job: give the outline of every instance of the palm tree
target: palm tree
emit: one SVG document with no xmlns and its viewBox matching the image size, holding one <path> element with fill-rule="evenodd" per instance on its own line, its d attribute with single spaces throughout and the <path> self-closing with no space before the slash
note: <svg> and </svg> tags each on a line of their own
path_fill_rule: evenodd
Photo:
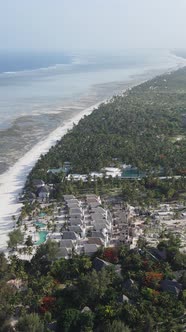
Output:
<svg viewBox="0 0 186 332">
<path fill-rule="evenodd" d="M 27 247 L 23 247 L 22 251 L 23 249 L 23 254 L 26 255 L 27 253 Z"/>
<path fill-rule="evenodd" d="M 50 230 L 52 226 L 50 222 L 48 222 L 47 225 L 47 230 Z"/>
<path fill-rule="evenodd" d="M 23 248 L 19 248 L 18 251 L 18 252 L 21 256 L 23 252 Z"/>
<path fill-rule="evenodd" d="M 109 324 L 107 327 L 107 331 L 110 332 L 130 332 L 131 330 L 121 321 L 116 321 L 116 320 L 111 323 L 113 324 Z"/>
<path fill-rule="evenodd" d="M 40 227 L 37 225 L 35 225 L 36 231 L 37 233 L 39 231 Z"/>
<path fill-rule="evenodd" d="M 53 234 L 56 230 L 56 224 L 53 224 L 52 227 L 52 232 Z"/>
<path fill-rule="evenodd" d="M 16 218 L 14 214 L 12 217 L 12 219 L 14 223 L 14 229 L 16 226 Z"/>
<path fill-rule="evenodd" d="M 31 256 L 33 251 L 33 249 L 30 245 L 28 248 L 27 246 L 27 252 L 29 256 Z"/>
<path fill-rule="evenodd" d="M 44 330 L 44 326 L 43 322 L 42 322 L 37 314 L 26 314 L 25 316 L 21 317 L 16 325 L 16 330 L 19 330 L 24 332 L 29 331 L 38 331 L 43 332 Z"/>
</svg>

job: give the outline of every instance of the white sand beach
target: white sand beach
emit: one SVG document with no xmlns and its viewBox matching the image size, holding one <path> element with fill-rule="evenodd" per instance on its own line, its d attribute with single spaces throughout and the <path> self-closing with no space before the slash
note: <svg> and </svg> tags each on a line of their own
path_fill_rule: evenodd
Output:
<svg viewBox="0 0 186 332">
<path fill-rule="evenodd" d="M 62 126 L 53 131 L 47 138 L 41 141 L 37 144 L 11 167 L 8 171 L 0 175 L 0 251 L 6 251 L 7 246 L 8 234 L 13 228 L 14 224 L 12 217 L 14 215 L 18 215 L 21 208 L 22 204 L 18 202 L 18 195 L 23 188 L 27 177 L 29 173 L 39 158 L 41 154 L 47 153 L 51 146 L 55 145 L 56 141 L 60 139 L 68 130 L 72 128 L 74 123 L 77 124 L 83 116 L 88 115 L 102 103 L 106 103 L 110 99 L 108 99 L 94 105 L 79 112 L 78 107 L 77 110 L 78 114 L 69 120 L 65 122 Z M 186 64 L 186 60 L 178 58 L 177 63 L 173 65 L 166 69 L 160 71 L 161 73 L 170 72 L 177 69 L 182 67 Z M 157 72 L 152 73 L 144 79 L 136 80 L 132 85 L 134 86 L 144 82 L 157 75 Z M 121 96 L 126 90 L 126 89 L 121 92 Z"/>
<path fill-rule="evenodd" d="M 61 139 L 62 136 L 67 133 L 67 131 L 73 127 L 73 124 L 77 124 L 82 117 L 89 114 L 98 107 L 100 103 L 84 110 L 71 119 L 65 122 L 64 125 L 58 128 L 54 131 L 45 139 L 37 144 L 28 152 L 12 167 L 5 173 L 0 176 L 0 251 L 6 251 L 8 237 L 8 233 L 11 231 L 14 226 L 14 222 L 12 218 L 13 215 L 18 215 L 22 204 L 18 202 L 17 198 L 23 187 L 25 183 L 27 176 L 39 158 L 41 154 L 47 153 L 51 146 L 55 144 L 57 140 Z"/>
</svg>

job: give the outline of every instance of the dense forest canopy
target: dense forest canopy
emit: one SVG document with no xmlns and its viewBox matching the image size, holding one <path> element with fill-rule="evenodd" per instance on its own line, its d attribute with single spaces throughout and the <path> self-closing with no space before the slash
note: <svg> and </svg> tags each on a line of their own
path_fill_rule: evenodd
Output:
<svg viewBox="0 0 186 332">
<path fill-rule="evenodd" d="M 122 96 L 113 97 L 111 101 L 105 104 L 101 104 L 98 109 L 94 110 L 91 115 L 85 117 L 76 125 L 44 156 L 42 156 L 31 173 L 31 177 L 43 177 L 49 168 L 57 167 L 61 167 L 65 161 L 71 162 L 73 172 L 88 173 L 91 171 L 98 171 L 103 167 L 113 164 L 113 159 L 117 159 L 121 162 L 135 166 L 141 170 L 152 171 L 157 171 L 163 167 L 166 175 L 179 174 L 183 174 L 186 170 L 186 139 L 185 135 L 186 121 L 186 68 L 182 68 L 174 72 L 163 75 L 146 82 L 129 90 Z"/>
<path fill-rule="evenodd" d="M 180 239 L 169 234 L 166 241 L 160 241 L 158 246 L 159 250 L 166 250 L 167 260 L 160 260 L 150 253 L 150 249 L 142 241 L 138 243 L 138 249 L 131 250 L 124 246 L 117 248 L 108 248 L 100 250 L 93 258 L 74 255 L 69 259 L 56 259 L 57 251 L 57 243 L 49 241 L 38 248 L 36 253 L 30 262 L 23 261 L 12 255 L 8 262 L 4 255 L 0 253 L 0 331 L 35 332 L 49 331 L 70 332 L 104 332 L 108 331 L 117 332 L 142 332 L 155 331 L 164 332 L 171 331 L 179 332 L 184 331 L 185 320 L 186 290 L 186 255 L 179 253 Z M 111 263 L 98 269 L 99 265 L 95 263 L 99 261 Z M 163 288 L 171 284 L 172 288 Z"/>
<path fill-rule="evenodd" d="M 185 329 L 186 283 L 186 255 L 182 252 L 180 237 L 162 231 L 156 248 L 149 246 L 144 237 L 139 237 L 136 248 L 130 249 L 127 244 L 111 247 L 102 247 L 91 257 L 83 255 L 79 256 L 73 250 L 69 259 L 59 258 L 59 247 L 57 242 L 50 240 L 39 246 L 30 261 L 24 261 L 12 254 L 8 260 L 0 253 L 0 331 L 49 331 L 53 330 L 63 332 L 140 332 L 157 331 L 162 332 L 173 331 L 180 332 Z M 40 209 L 40 204 L 33 192 L 30 200 L 29 191 L 37 191 L 37 186 L 35 182 L 43 180 L 52 187 L 49 199 L 57 199 L 57 203 L 62 201 L 64 193 L 81 195 L 92 192 L 102 195 L 107 193 L 108 197 L 120 195 L 123 206 L 127 203 L 147 207 L 170 200 L 185 201 L 185 177 L 168 177 L 163 180 L 156 176 L 162 168 L 166 175 L 186 174 L 186 138 L 185 134 L 186 120 L 186 67 L 170 74 L 163 75 L 129 90 L 122 96 L 114 97 L 108 104 L 103 104 L 90 115 L 85 117 L 66 134 L 46 155 L 41 157 L 29 176 L 24 205 L 16 226 L 20 226 L 23 220 L 32 216 L 32 211 Z M 62 167 L 67 160 L 71 164 L 72 172 L 86 173 L 99 170 L 108 165 L 130 164 L 147 173 L 148 177 L 132 181 L 119 178 L 104 177 L 92 182 L 90 176 L 86 182 L 68 181 L 63 172 L 55 174 L 47 173 L 48 169 Z M 18 228 L 9 233 L 9 248 L 16 249 L 17 245 L 22 242 L 22 234 Z M 32 249 L 33 244 L 29 235 L 25 244 Z M 48 205 L 47 210 L 52 217 L 52 211 Z M 148 213 L 145 222 L 149 223 Z"/>
</svg>

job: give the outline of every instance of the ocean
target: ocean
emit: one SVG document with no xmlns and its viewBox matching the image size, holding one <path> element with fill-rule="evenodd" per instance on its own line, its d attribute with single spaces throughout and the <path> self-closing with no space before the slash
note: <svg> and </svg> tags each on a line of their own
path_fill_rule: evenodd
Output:
<svg viewBox="0 0 186 332">
<path fill-rule="evenodd" d="M 82 110 L 110 97 L 115 94 L 121 93 L 126 88 L 176 67 L 182 64 L 184 60 L 180 57 L 176 56 L 168 51 L 156 50 L 127 50 L 116 54 L 88 54 L 82 53 L 70 54 L 60 53 L 8 52 L 0 52 L 0 175 L 4 172 L 37 143 L 47 137 L 53 130 L 62 125 Z"/>
</svg>

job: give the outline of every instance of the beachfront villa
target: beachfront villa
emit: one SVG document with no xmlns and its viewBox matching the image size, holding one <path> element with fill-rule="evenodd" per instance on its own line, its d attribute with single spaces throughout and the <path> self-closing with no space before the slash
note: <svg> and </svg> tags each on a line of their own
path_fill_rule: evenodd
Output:
<svg viewBox="0 0 186 332">
<path fill-rule="evenodd" d="M 186 245 L 186 236 L 184 230 L 184 225 L 185 215 L 182 207 L 182 220 L 178 220 L 174 221 L 175 207 L 168 204 L 160 205 L 157 209 L 152 211 L 149 209 L 148 214 L 151 220 L 149 224 L 145 224 L 146 218 L 146 214 L 139 215 L 139 209 L 131 206 L 123 207 L 122 204 L 112 203 L 112 207 L 111 212 L 108 208 L 107 203 L 104 208 L 100 197 L 94 194 L 87 194 L 80 199 L 72 195 L 64 195 L 62 202 L 50 201 L 50 193 L 53 189 L 53 185 L 47 185 L 41 180 L 37 179 L 34 183 L 36 190 L 36 194 L 28 193 L 30 198 L 29 200 L 30 204 L 39 203 L 39 205 L 34 212 L 33 216 L 25 219 L 20 229 L 25 232 L 25 242 L 28 236 L 31 236 L 34 248 L 32 252 L 34 253 L 37 247 L 49 239 L 56 241 L 59 245 L 60 251 L 60 257 L 68 258 L 71 257 L 73 251 L 78 254 L 86 253 L 88 255 L 93 255 L 99 247 L 118 246 L 124 244 L 132 248 L 136 248 L 139 238 L 144 236 L 150 245 L 156 246 L 160 233 L 163 228 L 167 229 L 175 234 L 182 233 L 181 238 L 182 242 Z M 94 179 L 103 176 L 109 177 L 132 178 L 137 178 L 144 175 L 137 170 L 138 169 L 126 165 L 122 165 L 122 169 L 114 167 L 107 167 L 102 170 L 102 173 L 92 173 Z M 82 180 L 87 181 L 88 176 L 77 174 L 69 174 L 67 178 L 76 181 Z M 18 249 L 23 250 L 22 244 Z M 50 214 L 46 213 L 49 208 Z"/>
<path fill-rule="evenodd" d="M 112 167 L 106 167 L 102 169 L 103 173 L 104 173 L 106 178 L 110 177 L 110 176 L 114 178 L 115 177 L 121 177 L 122 172 L 121 172 L 120 168 Z"/>
<path fill-rule="evenodd" d="M 42 200 L 45 200 L 49 198 L 50 196 L 50 188 L 48 186 L 44 185 L 45 186 L 40 187 L 37 192 L 37 196 Z"/>
<path fill-rule="evenodd" d="M 67 180 L 69 181 L 73 180 L 74 181 L 78 181 L 83 180 L 81 181 L 86 182 L 88 179 L 88 175 L 84 174 L 70 174 L 67 176 Z"/>
<path fill-rule="evenodd" d="M 58 216 L 51 222 L 52 217 L 43 212 L 39 212 L 29 221 L 27 217 L 24 221 L 24 225 L 21 226 L 21 230 L 25 232 L 25 242 L 29 235 L 32 240 L 34 248 L 44 243 L 47 239 L 51 239 L 59 243 L 59 247 L 64 249 L 60 251 L 61 257 L 66 257 L 70 257 L 73 249 L 78 253 L 88 252 L 91 253 L 91 250 L 87 251 L 93 247 L 97 248 L 101 246 L 107 246 L 109 243 L 109 234 L 111 234 L 112 228 L 112 222 L 108 217 L 108 212 L 100 206 L 101 202 L 100 197 L 90 194 L 92 195 L 87 195 L 83 201 L 78 200 L 74 195 L 64 195 L 64 200 L 62 203 L 62 207 L 56 209 L 60 211 Z M 51 203 L 42 203 L 42 208 L 48 208 Z M 23 248 L 23 245 L 18 246 L 18 250 Z"/>
<path fill-rule="evenodd" d="M 80 181 L 87 182 L 89 177 L 91 178 L 91 181 L 95 181 L 99 178 L 104 178 L 102 177 L 108 178 L 113 177 L 111 178 L 116 178 L 116 177 L 124 179 L 139 179 L 146 176 L 146 173 L 141 171 L 137 168 L 130 165 L 123 164 L 119 167 L 115 167 L 111 166 L 103 168 L 100 172 L 94 171 L 89 174 L 74 174 L 69 173 L 67 176 L 67 180 L 70 181 Z"/>
<path fill-rule="evenodd" d="M 186 246 L 185 219 L 186 214 L 184 205 L 168 204 L 162 204 L 157 208 L 150 209 L 144 212 L 144 214 L 140 212 L 139 208 L 128 205 L 125 207 L 118 201 L 113 201 L 111 210 L 108 209 L 107 202 L 104 202 L 104 209 L 100 197 L 94 194 L 88 194 L 80 199 L 72 195 L 64 195 L 61 202 L 55 203 L 48 201 L 40 202 L 40 208 L 35 211 L 31 219 L 26 218 L 23 222 L 21 229 L 25 234 L 25 242 L 30 235 L 33 243 L 32 254 L 28 255 L 23 254 L 19 254 L 22 259 L 30 259 L 35 252 L 37 247 L 49 239 L 56 241 L 59 245 L 59 257 L 68 259 L 73 253 L 80 254 L 93 255 L 99 248 L 106 247 L 114 247 L 124 244 L 130 247 L 131 249 L 137 246 L 139 238 L 145 238 L 150 246 L 155 247 L 158 243 L 161 232 L 166 230 L 178 235 L 181 239 L 183 250 Z M 18 253 L 24 250 L 24 245 L 18 246 Z M 147 214 L 151 221 L 146 223 Z M 47 215 L 47 209 L 51 211 Z M 175 213 L 175 211 L 181 211 L 181 213 Z M 175 219 L 175 214 L 178 215 Z"/>
</svg>

